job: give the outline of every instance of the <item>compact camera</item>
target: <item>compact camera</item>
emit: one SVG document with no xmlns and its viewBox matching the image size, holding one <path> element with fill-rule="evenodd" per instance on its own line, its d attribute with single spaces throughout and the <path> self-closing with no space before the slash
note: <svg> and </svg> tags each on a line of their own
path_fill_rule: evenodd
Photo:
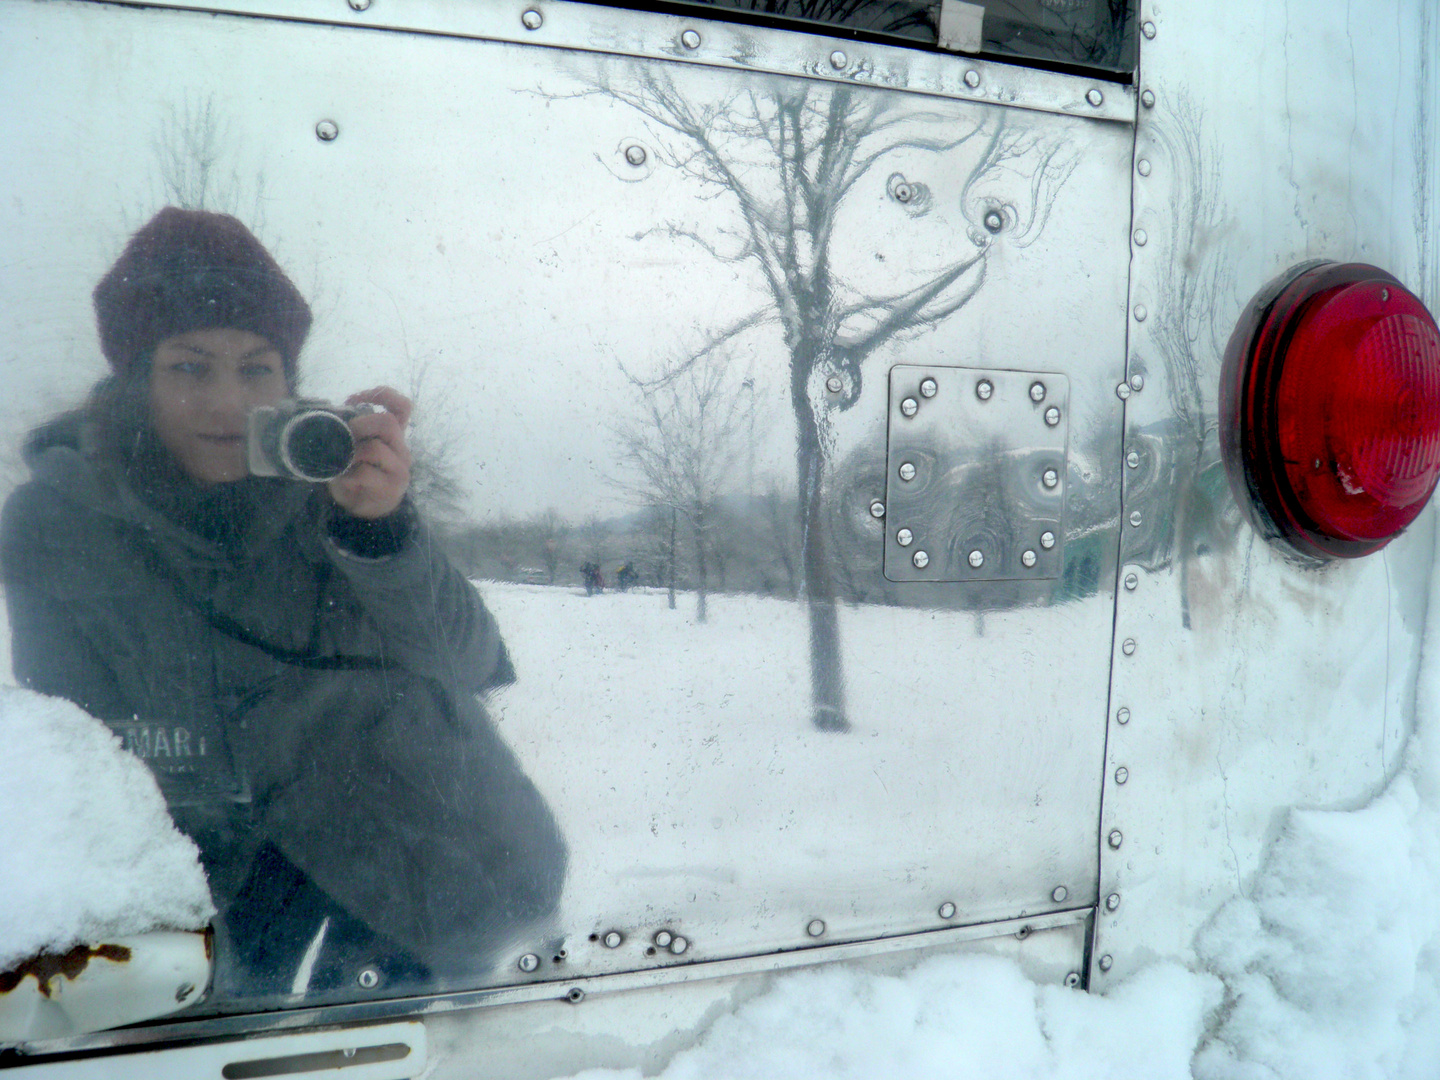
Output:
<svg viewBox="0 0 1440 1080">
<path fill-rule="evenodd" d="M 283 477 L 318 483 L 331 480 L 345 472 L 354 459 L 355 440 L 347 422 L 355 416 L 378 411 L 375 405 L 338 406 L 311 399 L 295 399 L 253 409 L 247 417 L 247 444 L 248 466 L 251 475 Z"/>
</svg>

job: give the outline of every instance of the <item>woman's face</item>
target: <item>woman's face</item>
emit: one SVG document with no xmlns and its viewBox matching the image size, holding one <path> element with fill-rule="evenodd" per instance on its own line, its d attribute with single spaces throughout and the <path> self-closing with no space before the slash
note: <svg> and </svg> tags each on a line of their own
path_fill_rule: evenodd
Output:
<svg viewBox="0 0 1440 1080">
<path fill-rule="evenodd" d="M 274 404 L 287 396 L 289 390 L 281 356 L 263 337 L 245 330 L 210 329 L 186 332 L 163 340 L 155 349 L 150 366 L 150 409 L 152 428 L 188 476 L 202 482 L 228 482 L 247 476 L 246 431 L 247 414 L 254 406 Z"/>
</svg>

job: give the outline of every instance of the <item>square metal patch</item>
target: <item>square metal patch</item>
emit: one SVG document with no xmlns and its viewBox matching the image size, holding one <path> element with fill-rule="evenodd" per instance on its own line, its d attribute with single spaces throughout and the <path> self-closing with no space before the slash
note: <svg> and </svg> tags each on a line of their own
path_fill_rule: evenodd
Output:
<svg viewBox="0 0 1440 1080">
<path fill-rule="evenodd" d="M 884 574 L 893 581 L 983 581 L 1057 578 L 1061 573 L 1068 420 L 1068 378 L 1057 373 L 904 365 L 889 369 Z"/>
</svg>

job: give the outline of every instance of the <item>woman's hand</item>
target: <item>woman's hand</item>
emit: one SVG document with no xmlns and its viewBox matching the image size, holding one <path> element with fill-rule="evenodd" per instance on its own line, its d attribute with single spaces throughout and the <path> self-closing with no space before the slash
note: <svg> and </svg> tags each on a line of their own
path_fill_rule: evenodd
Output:
<svg viewBox="0 0 1440 1080">
<path fill-rule="evenodd" d="M 413 408 L 412 401 L 391 387 L 382 386 L 352 395 L 345 402 L 349 405 L 368 403 L 379 406 L 382 411 L 358 415 L 348 422 L 357 444 L 354 461 L 348 470 L 328 484 L 331 496 L 340 507 L 355 517 L 373 520 L 388 516 L 398 508 L 409 486 L 412 457 L 405 440 L 404 429 Z"/>
</svg>

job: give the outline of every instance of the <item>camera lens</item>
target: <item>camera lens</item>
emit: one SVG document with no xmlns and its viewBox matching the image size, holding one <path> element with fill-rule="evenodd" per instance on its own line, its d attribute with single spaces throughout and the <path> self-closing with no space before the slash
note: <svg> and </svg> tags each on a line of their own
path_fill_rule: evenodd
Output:
<svg viewBox="0 0 1440 1080">
<path fill-rule="evenodd" d="M 340 475 L 349 467 L 354 455 L 354 438 L 346 422 L 331 411 L 314 410 L 298 414 L 286 424 L 280 440 L 280 453 L 285 466 L 299 478 L 314 482 L 328 481 Z"/>
</svg>

